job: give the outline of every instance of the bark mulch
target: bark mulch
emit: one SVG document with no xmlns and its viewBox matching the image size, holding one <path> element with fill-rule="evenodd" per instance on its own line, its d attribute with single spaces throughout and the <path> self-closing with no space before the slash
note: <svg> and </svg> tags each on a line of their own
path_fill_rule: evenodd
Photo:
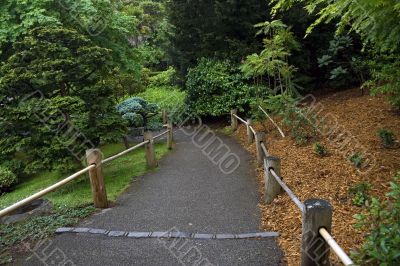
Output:
<svg viewBox="0 0 400 266">
<path fill-rule="evenodd" d="M 367 182 L 372 185 L 370 195 L 376 197 L 383 198 L 388 190 L 389 183 L 400 169 L 400 150 L 398 140 L 395 148 L 389 149 L 383 147 L 377 133 L 380 128 L 390 129 L 400 140 L 400 116 L 398 112 L 394 111 L 384 96 L 374 96 L 366 95 L 362 96 L 358 88 L 318 97 L 318 102 L 322 104 L 323 108 L 321 115 L 331 114 L 336 117 L 338 124 L 353 135 L 355 140 L 362 144 L 377 161 L 370 171 L 365 174 L 360 173 L 344 154 L 329 140 L 322 137 L 304 145 L 297 145 L 289 136 L 283 139 L 268 120 L 264 121 L 264 127 L 256 123 L 255 128 L 262 131 L 267 130 L 267 148 L 271 154 L 281 158 L 281 174 L 284 180 L 301 201 L 311 198 L 319 198 L 328 200 L 334 207 L 332 234 L 341 247 L 348 253 L 361 245 L 365 232 L 358 231 L 354 227 L 355 222 L 354 215 L 365 211 L 365 207 L 358 207 L 352 204 L 352 198 L 349 194 L 349 188 L 361 182 Z M 286 262 L 290 265 L 300 265 L 301 214 L 298 208 L 284 192 L 270 206 L 260 202 L 259 206 L 262 212 L 262 229 L 270 231 L 276 231 L 280 232 L 279 244 L 285 253 Z M 244 125 L 240 125 L 235 137 L 255 156 L 255 144 L 247 145 L 246 140 L 246 129 Z M 328 156 L 320 157 L 314 153 L 313 146 L 316 140 L 321 143 L 328 149 Z M 264 178 L 263 169 L 258 167 L 259 191 L 263 197 Z M 331 255 L 334 262 L 338 262 L 335 256 Z"/>
</svg>

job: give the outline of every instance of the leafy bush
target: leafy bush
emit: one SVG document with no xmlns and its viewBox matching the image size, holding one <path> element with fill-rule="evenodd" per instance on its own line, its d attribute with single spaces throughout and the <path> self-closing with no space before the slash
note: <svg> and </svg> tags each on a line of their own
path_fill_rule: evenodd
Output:
<svg viewBox="0 0 400 266">
<path fill-rule="evenodd" d="M 365 159 L 364 158 L 361 153 L 356 153 L 351 156 L 350 156 L 349 160 L 358 168 L 360 168 L 362 165 Z"/>
<path fill-rule="evenodd" d="M 7 168 L 3 166 L 0 166 L 0 193 L 2 193 L 10 189 L 13 185 L 17 183 L 17 176 L 11 171 Z"/>
<path fill-rule="evenodd" d="M 353 197 L 352 199 L 352 203 L 355 205 L 360 207 L 364 205 L 369 198 L 368 193 L 370 188 L 370 184 L 368 183 L 363 182 L 349 188 L 349 195 Z"/>
<path fill-rule="evenodd" d="M 139 97 L 133 97 L 124 101 L 116 106 L 117 110 L 122 116 L 128 122 L 130 127 L 144 127 L 149 130 L 149 123 L 151 118 L 158 115 L 159 109 L 160 109 L 158 105 L 154 103 L 149 103 L 143 99 Z M 154 120 L 151 120 L 152 129 L 154 130 Z"/>
<path fill-rule="evenodd" d="M 399 54 L 392 54 L 390 55 L 377 57 L 374 61 L 370 61 L 372 80 L 364 84 L 366 85 L 364 86 L 371 87 L 371 94 L 374 95 L 379 94 L 379 93 L 388 95 L 389 102 L 396 108 L 400 109 L 400 67 Z"/>
<path fill-rule="evenodd" d="M 385 129 L 381 129 L 378 131 L 378 135 L 381 139 L 384 147 L 388 148 L 394 146 L 395 142 L 394 133 L 388 130 Z"/>
<path fill-rule="evenodd" d="M 356 225 L 357 228 L 370 231 L 361 247 L 357 252 L 353 252 L 352 255 L 358 265 L 382 265 L 391 266 L 400 265 L 400 182 L 400 173 L 398 173 L 393 182 L 390 183 L 390 191 L 387 195 L 387 199 L 381 201 L 375 198 L 372 198 L 370 206 L 366 214 L 358 214 L 354 216 L 358 221 Z"/>
<path fill-rule="evenodd" d="M 322 157 L 326 155 L 327 155 L 327 151 L 325 147 L 325 146 L 320 143 L 315 143 L 314 146 L 314 152 L 320 156 Z"/>
<path fill-rule="evenodd" d="M 165 86 L 169 86 L 172 84 L 174 76 L 176 75 L 176 71 L 173 67 L 169 67 L 167 70 L 159 72 L 149 78 L 149 87 L 156 87 Z"/>
<path fill-rule="evenodd" d="M 186 94 L 183 90 L 182 92 L 178 87 L 172 87 L 164 86 L 162 87 L 152 87 L 141 93 L 137 94 L 137 96 L 146 100 L 146 101 L 156 103 L 161 109 L 172 110 L 178 109 L 184 105 Z"/>
<path fill-rule="evenodd" d="M 236 108 L 240 111 L 248 110 L 252 101 L 256 97 L 259 92 L 259 88 L 254 86 L 250 86 L 244 83 L 242 76 L 235 65 L 228 61 L 219 61 L 202 58 L 196 67 L 190 69 L 187 78 L 186 86 L 187 92 L 187 102 L 188 108 L 193 115 L 206 116 L 219 116 L 228 114 L 232 108 Z"/>
</svg>

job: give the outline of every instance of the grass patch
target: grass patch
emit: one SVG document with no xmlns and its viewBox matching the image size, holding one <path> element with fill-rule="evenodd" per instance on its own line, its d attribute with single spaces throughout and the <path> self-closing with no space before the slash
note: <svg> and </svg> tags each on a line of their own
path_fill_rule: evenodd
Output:
<svg viewBox="0 0 400 266">
<path fill-rule="evenodd" d="M 53 235 L 55 230 L 60 227 L 73 226 L 78 223 L 80 219 L 87 217 L 95 211 L 93 205 L 89 179 L 88 175 L 82 175 L 79 179 L 72 182 L 51 193 L 44 197 L 50 200 L 55 206 L 53 214 L 39 217 L 34 217 L 22 222 L 10 225 L 0 224 L 0 264 L 12 262 L 15 255 L 10 251 L 10 247 L 14 246 L 23 241 L 28 243 L 43 239 Z M 134 177 L 140 176 L 153 169 L 148 169 L 146 165 L 145 155 L 143 147 L 134 151 L 106 164 L 103 168 L 108 199 L 113 202 L 130 184 Z M 66 177 L 67 175 L 54 171 L 40 174 L 18 185 L 15 190 L 0 197 L 0 207 L 4 208 L 40 190 L 49 186 Z M 101 147 L 105 157 L 108 157 L 124 150 L 123 144 L 109 144 Z M 159 159 L 169 151 L 165 143 L 155 143 L 156 158 Z"/>
<path fill-rule="evenodd" d="M 103 169 L 108 199 L 114 202 L 118 196 L 127 188 L 132 181 L 133 177 L 141 176 L 148 171 L 146 164 L 144 151 L 143 147 L 106 164 Z M 71 208 L 85 206 L 92 204 L 92 198 L 90 184 L 88 174 L 84 174 L 78 179 L 43 197 L 48 199 L 57 207 L 67 207 Z M 46 172 L 35 176 L 18 185 L 12 192 L 0 196 L 0 208 L 2 209 L 55 183 L 66 177 L 66 175 L 56 171 L 51 172 Z M 116 144 L 110 144 L 102 146 L 101 149 L 105 158 L 124 150 L 123 144 L 118 143 Z M 158 159 L 165 155 L 168 151 L 167 147 L 165 143 L 157 143 L 155 146 L 156 155 Z"/>
</svg>

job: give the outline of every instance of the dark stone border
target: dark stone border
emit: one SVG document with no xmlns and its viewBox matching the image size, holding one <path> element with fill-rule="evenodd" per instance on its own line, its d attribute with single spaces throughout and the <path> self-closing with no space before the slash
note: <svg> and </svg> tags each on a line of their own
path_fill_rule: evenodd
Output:
<svg viewBox="0 0 400 266">
<path fill-rule="evenodd" d="M 177 238 L 200 239 L 215 239 L 219 240 L 234 239 L 244 239 L 261 238 L 278 237 L 280 233 L 274 232 L 258 232 L 254 233 L 234 234 L 214 234 L 192 233 L 170 231 L 160 232 L 138 232 L 116 231 L 102 229 L 90 228 L 77 228 L 64 227 L 58 228 L 55 232 L 56 234 L 71 233 L 89 234 L 100 235 L 104 235 L 110 237 L 115 237 L 142 238 Z"/>
</svg>

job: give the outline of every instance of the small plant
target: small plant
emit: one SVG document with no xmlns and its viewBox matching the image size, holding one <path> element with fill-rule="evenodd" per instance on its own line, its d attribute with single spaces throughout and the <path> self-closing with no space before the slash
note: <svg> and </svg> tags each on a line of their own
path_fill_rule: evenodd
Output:
<svg viewBox="0 0 400 266">
<path fill-rule="evenodd" d="M 395 139 L 394 134 L 393 132 L 385 129 L 380 129 L 378 132 L 378 136 L 380 137 L 384 147 L 386 148 L 393 147 L 395 143 Z"/>
<path fill-rule="evenodd" d="M 318 143 L 318 142 L 314 144 L 314 152 L 320 156 L 321 157 L 325 156 L 327 155 L 327 151 L 324 145 L 320 143 Z"/>
<path fill-rule="evenodd" d="M 11 171 L 7 168 L 2 166 L 0 166 L 0 194 L 7 191 L 8 190 L 15 184 L 17 183 L 17 176 Z"/>
<path fill-rule="evenodd" d="M 370 184 L 365 182 L 364 182 L 357 184 L 349 188 L 349 193 L 353 198 L 352 197 L 352 202 L 355 206 L 359 206 L 360 207 L 365 205 L 369 198 L 368 193 L 370 188 Z"/>
<path fill-rule="evenodd" d="M 352 252 L 352 256 L 355 261 L 356 265 L 385 265 L 389 266 L 400 265 L 400 221 L 399 223 L 400 215 L 400 172 L 390 184 L 390 191 L 387 195 L 387 198 L 381 201 L 373 197 L 366 213 L 354 215 L 354 218 L 358 220 L 356 228 L 369 231 L 363 244 L 357 252 Z"/>
<path fill-rule="evenodd" d="M 364 159 L 363 155 L 359 153 L 356 153 L 352 155 L 349 159 L 357 168 L 361 168 L 362 165 L 365 159 Z"/>
</svg>

